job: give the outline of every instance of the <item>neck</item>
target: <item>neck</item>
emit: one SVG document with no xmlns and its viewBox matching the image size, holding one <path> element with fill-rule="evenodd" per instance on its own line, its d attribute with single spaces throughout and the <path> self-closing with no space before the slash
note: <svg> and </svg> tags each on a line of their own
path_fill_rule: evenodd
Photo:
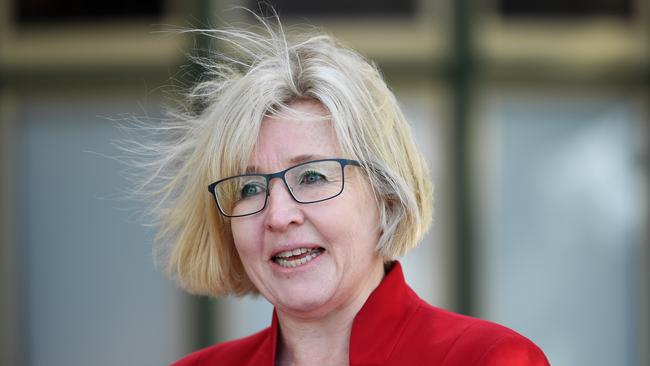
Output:
<svg viewBox="0 0 650 366">
<path fill-rule="evenodd" d="M 347 365 L 349 358 L 349 342 L 354 314 L 341 315 L 327 321 L 317 322 L 292 321 L 290 320 L 280 321 L 281 325 L 280 337 L 278 339 L 277 364 L 282 366 L 311 365 Z"/>
<path fill-rule="evenodd" d="M 383 266 L 379 266 L 379 270 L 367 277 L 369 281 L 362 292 L 342 305 L 324 315 L 315 317 L 303 317 L 278 310 L 277 313 L 280 329 L 278 340 L 276 359 L 276 364 L 280 366 L 321 365 L 349 365 L 349 348 L 351 332 L 354 318 L 372 292 L 380 283 L 384 275 Z"/>
</svg>

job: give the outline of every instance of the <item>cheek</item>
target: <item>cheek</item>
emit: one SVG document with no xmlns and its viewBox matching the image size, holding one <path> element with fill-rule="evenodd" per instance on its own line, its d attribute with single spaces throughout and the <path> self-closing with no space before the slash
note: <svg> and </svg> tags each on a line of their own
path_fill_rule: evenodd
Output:
<svg viewBox="0 0 650 366">
<path fill-rule="evenodd" d="M 256 243 L 260 243 L 260 241 L 257 237 L 257 232 L 248 221 L 244 222 L 231 222 L 231 229 L 233 237 L 233 241 L 236 249 L 242 261 L 245 262 L 246 258 L 257 251 L 255 247 Z"/>
<path fill-rule="evenodd" d="M 329 239 L 345 247 L 336 249 L 354 253 L 356 255 L 365 255 L 376 251 L 376 246 L 380 237 L 379 220 L 379 212 L 376 206 L 374 198 L 370 193 L 357 189 L 350 191 L 348 195 L 341 201 L 342 205 L 338 207 L 333 207 L 319 216 L 323 233 Z"/>
<path fill-rule="evenodd" d="M 368 183 L 364 181 L 364 184 L 353 193 L 355 198 L 352 210 L 357 213 L 357 224 L 360 225 L 360 229 L 364 230 L 365 235 L 369 235 L 373 236 L 378 235 L 380 231 L 379 227 L 380 221 L 379 209 L 377 200 Z"/>
</svg>

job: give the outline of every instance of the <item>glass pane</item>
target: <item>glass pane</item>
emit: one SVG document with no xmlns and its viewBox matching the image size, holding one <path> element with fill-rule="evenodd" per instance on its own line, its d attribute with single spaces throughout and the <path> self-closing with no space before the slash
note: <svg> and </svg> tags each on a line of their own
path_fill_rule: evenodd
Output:
<svg viewBox="0 0 650 366">
<path fill-rule="evenodd" d="M 194 341 L 190 309 L 190 297 L 181 293 L 154 268 L 151 249 L 153 232 L 145 230 L 133 204 L 122 199 L 128 184 L 118 173 L 123 167 L 112 160 L 94 153 L 117 154 L 111 147 L 110 140 L 119 137 L 113 124 L 97 115 L 116 116 L 125 111 L 141 109 L 132 102 L 114 100 L 102 102 L 70 96 L 67 100 L 25 102 L 21 105 L 17 123 L 19 140 L 15 143 L 20 192 L 18 200 L 21 211 L 19 236 L 20 260 L 21 318 L 22 350 L 26 366 L 166 365 L 189 351 Z"/>
<path fill-rule="evenodd" d="M 642 257 L 645 234 L 645 188 L 647 183 L 640 161 L 644 119 L 642 98 L 602 93 L 550 95 L 529 90 L 519 90 L 515 92 L 499 92 L 490 99 L 476 124 L 475 155 L 474 189 L 481 204 L 477 248 L 480 255 L 476 281 L 479 289 L 480 315 L 507 325 L 530 337 L 544 349 L 553 366 L 592 365 L 639 365 L 639 328 L 641 313 L 638 291 L 643 268 Z"/>
</svg>

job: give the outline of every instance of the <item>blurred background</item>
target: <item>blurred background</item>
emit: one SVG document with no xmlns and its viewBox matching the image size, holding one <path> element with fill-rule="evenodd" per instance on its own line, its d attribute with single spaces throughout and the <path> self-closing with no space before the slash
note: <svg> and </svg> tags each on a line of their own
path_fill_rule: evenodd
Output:
<svg viewBox="0 0 650 366">
<path fill-rule="evenodd" d="M 505 0 L 299 1 L 271 0 L 286 25 L 308 23 L 318 25 L 377 62 L 398 97 L 430 165 L 436 187 L 435 218 L 429 237 L 403 260 L 407 279 L 421 296 L 434 305 L 502 323 L 529 337 L 544 350 L 553 366 L 650 365 L 650 313 L 648 151 L 650 104 L 650 3 L 646 0 L 559 1 Z M 183 294 L 154 267 L 151 248 L 154 229 L 143 226 L 136 205 L 123 199 L 128 182 L 122 177 L 111 140 L 120 137 L 113 121 L 129 114 L 156 120 L 198 76 L 185 57 L 218 46 L 203 39 L 158 31 L 177 27 L 215 27 L 253 22 L 251 15 L 233 6 L 258 8 L 255 1 L 213 0 L 82 1 L 78 0 L 0 0 L 0 366 L 165 365 L 199 347 L 253 332 L 270 324 L 272 307 L 259 298 L 209 300 Z"/>
</svg>

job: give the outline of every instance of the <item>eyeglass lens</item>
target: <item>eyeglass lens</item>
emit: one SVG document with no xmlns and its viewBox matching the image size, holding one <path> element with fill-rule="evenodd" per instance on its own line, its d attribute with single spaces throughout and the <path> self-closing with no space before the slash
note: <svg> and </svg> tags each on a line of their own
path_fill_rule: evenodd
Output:
<svg viewBox="0 0 650 366">
<path fill-rule="evenodd" d="M 340 194 L 343 188 L 343 166 L 337 161 L 319 161 L 317 162 L 308 162 L 291 168 L 285 172 L 284 179 L 293 198 L 300 203 L 310 203 L 328 199 Z M 226 215 L 233 216 L 247 215 L 260 211 L 265 207 L 269 182 L 266 175 L 245 175 L 230 178 L 220 182 L 215 188 L 215 192 L 219 206 Z"/>
</svg>

